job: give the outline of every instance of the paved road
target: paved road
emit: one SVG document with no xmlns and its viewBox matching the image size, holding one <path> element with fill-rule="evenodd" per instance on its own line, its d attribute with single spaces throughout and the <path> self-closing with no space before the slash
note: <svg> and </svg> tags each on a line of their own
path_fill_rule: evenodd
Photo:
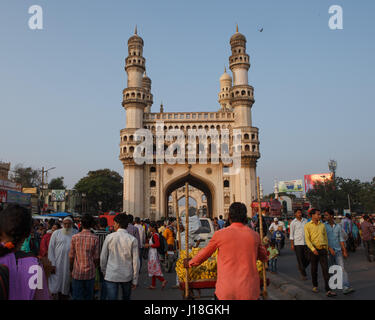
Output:
<svg viewBox="0 0 375 320">
<path fill-rule="evenodd" d="M 165 289 L 161 290 L 161 282 L 157 280 L 157 289 L 151 290 L 146 288 L 151 284 L 151 278 L 147 274 L 147 261 L 143 260 L 142 272 L 139 281 L 139 286 L 133 291 L 131 299 L 134 300 L 183 300 L 183 293 L 180 289 L 176 289 L 172 288 L 176 283 L 176 273 L 164 273 L 164 277 L 169 281 Z M 278 290 L 271 287 L 268 290 L 268 300 L 283 300 L 287 299 L 287 296 Z M 213 300 L 214 294 L 214 289 L 205 289 L 201 291 L 201 300 Z"/>
<path fill-rule="evenodd" d="M 346 266 L 349 276 L 349 280 L 356 291 L 348 295 L 343 295 L 338 289 L 338 296 L 334 298 L 325 298 L 323 282 L 320 268 L 319 269 L 318 277 L 320 293 L 315 294 L 317 299 L 353 300 L 362 299 L 375 299 L 375 262 L 371 263 L 366 260 L 364 254 L 364 249 L 360 246 L 355 253 L 350 253 L 349 257 L 346 261 Z M 166 288 L 162 290 L 160 281 L 157 281 L 157 289 L 151 290 L 146 288 L 151 284 L 151 279 L 147 274 L 147 261 L 144 260 L 138 288 L 132 292 L 132 300 L 182 300 L 182 291 L 172 288 L 176 283 L 176 273 L 163 273 L 168 282 Z M 308 280 L 304 281 L 300 280 L 297 268 L 297 263 L 294 252 L 290 250 L 290 244 L 287 239 L 286 244 L 278 261 L 278 277 L 281 277 L 289 283 L 305 290 L 310 294 L 312 287 L 310 272 L 310 266 L 307 269 Z M 289 297 L 271 286 L 268 289 L 270 300 L 282 300 L 289 299 Z M 214 289 L 208 289 L 206 290 L 201 290 L 201 300 L 209 300 L 213 299 Z"/>
<path fill-rule="evenodd" d="M 143 260 L 143 264 L 138 287 L 133 291 L 131 299 L 136 300 L 183 300 L 183 293 L 180 289 L 176 289 L 172 288 L 176 283 L 176 274 L 174 269 L 172 273 L 167 273 L 163 272 L 165 278 L 168 282 L 166 288 L 161 289 L 161 283 L 158 279 L 156 283 L 157 289 L 150 290 L 146 288 L 151 285 L 151 279 L 147 273 L 147 260 Z M 213 289 L 201 290 L 201 297 L 206 300 L 213 299 L 214 293 Z"/>
<path fill-rule="evenodd" d="M 343 295 L 341 291 L 337 290 L 338 295 L 334 299 L 341 300 L 375 299 L 375 262 L 369 263 L 365 257 L 363 246 L 359 246 L 355 253 L 349 253 L 349 257 L 344 261 L 351 285 L 356 291 L 348 295 Z M 278 276 L 282 277 L 289 282 L 305 290 L 311 291 L 312 287 L 310 272 L 310 265 L 307 269 L 308 280 L 304 281 L 300 280 L 295 253 L 290 248 L 290 243 L 288 239 L 284 248 L 281 252 L 278 262 Z M 324 296 L 324 288 L 322 274 L 319 266 L 318 276 L 319 288 L 321 292 L 317 294 L 324 299 L 331 299 Z"/>
</svg>

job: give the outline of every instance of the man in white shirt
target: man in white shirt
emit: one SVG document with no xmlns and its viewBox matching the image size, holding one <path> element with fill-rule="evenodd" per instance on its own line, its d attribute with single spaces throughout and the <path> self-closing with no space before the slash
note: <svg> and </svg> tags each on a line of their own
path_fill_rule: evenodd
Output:
<svg viewBox="0 0 375 320">
<path fill-rule="evenodd" d="M 291 248 L 296 254 L 298 265 L 302 280 L 307 280 L 306 273 L 306 268 L 309 264 L 308 255 L 308 249 L 306 245 L 305 240 L 304 225 L 309 221 L 302 217 L 302 211 L 299 209 L 295 209 L 295 219 L 291 222 L 290 229 L 290 234 Z"/>
<path fill-rule="evenodd" d="M 139 269 L 139 253 L 138 242 L 136 238 L 127 232 L 128 222 L 127 214 L 118 214 L 114 219 L 114 228 L 115 232 L 108 235 L 104 242 L 100 258 L 100 266 L 103 273 L 106 287 L 107 296 L 107 300 L 117 300 L 119 286 L 122 290 L 122 300 L 130 300 L 131 290 L 136 288 L 138 283 Z"/>
<path fill-rule="evenodd" d="M 278 221 L 278 218 L 275 217 L 274 220 L 274 222 L 270 225 L 269 230 L 271 233 L 272 235 L 273 233 L 273 232 L 277 231 L 279 226 L 281 226 L 282 227 L 284 232 L 286 231 L 286 229 L 284 223 L 282 221 Z"/>
<path fill-rule="evenodd" d="M 139 269 L 141 272 L 143 256 L 145 242 L 146 240 L 146 235 L 145 230 L 141 224 L 141 221 L 139 217 L 136 217 L 134 227 L 136 227 L 138 230 L 140 240 L 139 247 L 140 248 L 139 253 L 140 265 Z"/>
</svg>

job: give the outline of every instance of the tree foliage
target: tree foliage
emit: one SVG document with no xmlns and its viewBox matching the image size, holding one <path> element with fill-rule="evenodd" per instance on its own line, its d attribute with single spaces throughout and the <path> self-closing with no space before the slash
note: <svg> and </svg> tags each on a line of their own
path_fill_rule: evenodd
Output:
<svg viewBox="0 0 375 320">
<path fill-rule="evenodd" d="M 52 179 L 49 184 L 49 189 L 54 190 L 59 190 L 66 189 L 66 186 L 64 184 L 64 177 L 59 177 Z"/>
<path fill-rule="evenodd" d="M 321 209 L 337 209 L 341 214 L 344 209 L 349 209 L 349 202 L 350 204 L 350 208 L 352 212 L 366 212 L 368 213 L 375 212 L 375 178 L 370 182 L 364 182 L 364 183 L 357 179 L 354 180 L 338 177 L 334 180 L 329 180 L 324 183 L 320 182 L 316 183 L 314 189 L 310 190 L 306 195 L 307 197 L 314 207 Z"/>
<path fill-rule="evenodd" d="M 17 183 L 21 184 L 23 188 L 28 188 L 39 187 L 41 183 L 41 171 L 36 169 L 34 169 L 31 167 L 25 167 L 24 168 L 22 164 L 17 164 L 12 172 L 10 176 L 10 180 L 16 183 Z"/>
<path fill-rule="evenodd" d="M 87 204 L 88 211 L 100 211 L 99 201 L 102 201 L 101 207 L 102 211 L 108 211 L 112 210 L 117 211 L 121 210 L 122 206 L 123 180 L 121 176 L 116 172 L 109 169 L 102 169 L 88 172 L 87 176 L 82 178 L 75 186 L 75 188 L 78 192 L 86 194 Z"/>
</svg>

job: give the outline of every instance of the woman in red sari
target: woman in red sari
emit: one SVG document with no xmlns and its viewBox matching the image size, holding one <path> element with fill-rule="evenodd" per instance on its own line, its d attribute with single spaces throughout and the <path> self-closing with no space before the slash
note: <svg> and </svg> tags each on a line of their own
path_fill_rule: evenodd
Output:
<svg viewBox="0 0 375 320">
<path fill-rule="evenodd" d="M 145 248 L 149 248 L 148 261 L 148 273 L 151 278 L 152 276 L 152 284 L 147 289 L 156 289 L 156 279 L 162 282 L 162 290 L 166 285 L 168 281 L 164 279 L 159 258 L 157 249 L 160 245 L 159 235 L 157 232 L 157 227 L 156 223 L 152 222 L 149 227 L 149 231 L 151 232 L 151 236 L 149 242 L 145 244 Z"/>
</svg>

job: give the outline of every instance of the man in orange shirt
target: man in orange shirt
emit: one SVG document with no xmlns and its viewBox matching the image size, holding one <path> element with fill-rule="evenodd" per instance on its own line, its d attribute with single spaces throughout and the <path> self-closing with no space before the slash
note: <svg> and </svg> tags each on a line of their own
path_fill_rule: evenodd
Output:
<svg viewBox="0 0 375 320">
<path fill-rule="evenodd" d="M 174 249 L 175 240 L 174 237 L 173 226 L 172 228 L 173 219 L 169 218 L 168 223 L 168 225 L 165 229 L 162 235 L 166 239 L 168 246 L 168 251 L 173 251 Z"/>
<path fill-rule="evenodd" d="M 206 260 L 218 249 L 217 266 L 217 278 L 215 295 L 218 300 L 257 300 L 260 295 L 260 279 L 256 264 L 256 260 L 267 261 L 267 251 L 261 243 L 260 236 L 246 225 L 247 221 L 247 208 L 243 203 L 233 202 L 229 209 L 229 217 L 230 226 L 226 228 L 216 231 L 207 246 L 203 249 L 191 260 L 185 259 L 185 267 L 189 267 L 198 266 Z"/>
</svg>

